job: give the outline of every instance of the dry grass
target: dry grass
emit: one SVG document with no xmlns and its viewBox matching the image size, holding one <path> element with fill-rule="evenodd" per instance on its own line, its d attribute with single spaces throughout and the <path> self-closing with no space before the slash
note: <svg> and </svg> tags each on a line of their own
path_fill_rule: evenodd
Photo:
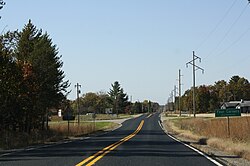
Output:
<svg viewBox="0 0 250 166">
<path fill-rule="evenodd" d="M 210 146 L 217 148 L 224 151 L 232 153 L 246 159 L 250 160 L 250 143 L 242 143 L 238 142 L 236 143 L 231 140 L 227 139 L 228 140 L 215 138 L 211 138 L 207 140 L 207 144 Z"/>
<path fill-rule="evenodd" d="M 208 137 L 213 137 L 225 139 L 225 138 L 229 138 L 227 118 L 184 118 L 186 119 L 179 120 L 175 122 L 176 125 L 182 129 L 189 130 L 196 134 L 201 135 Z M 250 117 L 239 117 L 235 118 L 230 118 L 229 122 L 230 126 L 229 131 L 230 129 L 230 139 L 231 139 L 235 142 L 246 142 L 250 141 Z"/>
<path fill-rule="evenodd" d="M 32 131 L 31 133 L 17 132 L 10 132 L 5 131 L 1 132 L 0 141 L 0 148 L 5 149 L 10 149 L 24 147 L 35 144 L 40 144 L 48 141 L 59 140 L 63 138 L 62 136 L 57 133 L 53 132 L 55 131 L 48 130 L 50 131 Z"/>
<path fill-rule="evenodd" d="M 129 118 L 133 116 L 129 114 L 120 114 L 119 113 L 118 118 L 116 114 L 96 114 L 96 116 L 95 120 L 107 120 L 122 119 Z M 83 121 L 93 121 L 93 115 L 91 114 L 87 114 L 89 115 L 80 115 L 80 120 Z M 51 122 L 59 122 L 63 121 L 62 118 L 63 117 L 59 117 L 56 115 L 52 116 L 51 117 Z M 75 121 L 77 121 L 78 117 L 76 114 Z"/>
<path fill-rule="evenodd" d="M 190 130 L 186 130 L 182 129 L 175 124 L 174 119 L 170 120 L 167 120 L 163 122 L 164 125 L 168 132 L 169 132 L 175 135 L 178 135 L 179 137 L 183 137 L 187 139 L 191 139 L 190 140 L 198 142 L 200 138 L 200 136 L 196 135 L 192 132 Z"/>
<path fill-rule="evenodd" d="M 227 124 L 227 118 L 176 118 L 167 123 L 167 127 L 173 130 L 181 136 L 197 141 L 205 140 L 205 144 L 206 143 L 211 146 L 234 154 L 247 159 L 250 160 L 250 117 L 235 117 L 230 119 L 230 138 L 229 136 Z"/>
<path fill-rule="evenodd" d="M 117 118 L 117 115 L 113 114 L 96 114 L 96 120 L 106 120 L 119 119 L 123 119 L 132 117 L 132 115 L 126 114 L 119 114 Z"/>
<path fill-rule="evenodd" d="M 31 145 L 38 144 L 42 144 L 42 143 L 58 141 L 69 137 L 73 137 L 82 136 L 93 133 L 98 131 L 102 131 L 107 129 L 114 128 L 118 126 L 118 124 L 110 122 L 96 122 L 95 124 L 91 122 L 82 122 L 78 128 L 78 124 L 70 123 L 69 132 L 68 131 L 68 123 L 64 121 L 65 122 L 56 122 L 50 123 L 50 129 L 47 131 L 32 131 L 29 135 L 28 133 L 14 132 L 1 132 L 0 139 L 0 148 L 6 149 L 10 149 L 24 147 Z"/>
<path fill-rule="evenodd" d="M 85 135 L 94 132 L 94 124 L 85 122 L 87 123 L 81 123 L 78 127 L 78 124 L 76 123 L 70 123 L 69 126 L 69 131 L 68 128 L 68 123 L 56 123 L 50 124 L 50 128 L 51 130 L 56 132 L 64 136 L 76 136 Z"/>
<path fill-rule="evenodd" d="M 62 122 L 60 123 L 54 123 L 50 125 L 50 129 L 63 135 L 64 136 L 80 136 L 85 135 L 98 131 L 105 130 L 111 128 L 113 128 L 117 126 L 117 124 L 110 122 L 95 122 L 97 123 L 91 122 L 81 122 L 79 126 L 78 125 L 77 123 L 70 123 L 68 129 L 68 123 Z"/>
</svg>

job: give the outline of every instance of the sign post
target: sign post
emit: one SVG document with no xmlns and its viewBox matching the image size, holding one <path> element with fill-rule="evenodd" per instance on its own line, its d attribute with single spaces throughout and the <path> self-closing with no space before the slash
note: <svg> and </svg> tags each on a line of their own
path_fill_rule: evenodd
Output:
<svg viewBox="0 0 250 166">
<path fill-rule="evenodd" d="M 227 128 L 228 136 L 230 139 L 230 118 L 228 117 L 233 116 L 241 116 L 241 112 L 240 109 L 237 109 L 231 108 L 229 109 L 219 109 L 215 111 L 215 117 L 227 117 Z"/>
</svg>

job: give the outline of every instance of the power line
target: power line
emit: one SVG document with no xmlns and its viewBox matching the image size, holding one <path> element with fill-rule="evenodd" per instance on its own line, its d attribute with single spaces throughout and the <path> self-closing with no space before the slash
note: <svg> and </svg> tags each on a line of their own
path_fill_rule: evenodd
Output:
<svg viewBox="0 0 250 166">
<path fill-rule="evenodd" d="M 220 70 L 221 71 L 228 71 L 229 69 L 236 68 L 234 67 L 239 65 L 238 64 L 239 60 L 241 62 L 241 66 L 243 66 L 244 63 L 248 63 L 250 58 L 250 55 L 248 56 L 247 57 L 238 59 L 237 62 L 235 60 L 233 64 L 229 65 L 226 67 Z M 223 75 L 222 76 L 226 75 L 225 74 L 225 72 L 221 72 L 220 71 L 219 76 Z"/>
<path fill-rule="evenodd" d="M 5 30 L 8 26 L 9 25 L 6 25 L 1 32 L 1 34 L 2 36 Z"/>
<path fill-rule="evenodd" d="M 196 117 L 196 113 L 195 102 L 195 81 L 196 79 L 195 74 L 196 70 L 201 70 L 202 72 L 203 73 L 204 73 L 204 69 L 200 67 L 195 64 L 195 61 L 198 60 L 201 62 L 201 58 L 195 55 L 195 53 L 193 50 L 193 59 L 187 63 L 186 64 L 187 68 L 189 64 L 190 65 L 193 66 L 193 111 L 194 117 Z"/>
<path fill-rule="evenodd" d="M 227 47 L 222 51 L 218 54 L 215 56 L 217 57 L 221 55 L 231 48 L 232 46 L 236 44 L 247 34 L 250 29 L 250 26 L 247 30 L 246 28 L 246 31 L 245 31 L 235 40 Z"/>
<path fill-rule="evenodd" d="M 223 54 L 235 45 L 250 31 L 250 27 L 248 28 L 242 33 L 240 35 L 237 39 L 230 43 L 227 47 L 217 54 L 213 54 L 216 55 L 216 57 L 223 55 Z M 250 2 L 250 0 L 248 0 L 248 3 L 247 4 L 238 17 L 229 29 L 229 30 L 232 29 L 233 25 L 236 24 L 236 23 L 243 14 L 245 11 Z M 225 68 L 226 69 L 222 71 L 224 71 L 231 68 L 235 66 L 235 63 L 233 63 L 233 64 Z M 242 58 L 241 62 L 247 62 L 245 61 L 249 59 L 249 57 L 243 59 L 245 59 L 244 61 Z M 222 42 L 224 40 L 223 38 Z M 229 31 L 228 32 L 229 34 Z"/>
<path fill-rule="evenodd" d="M 237 38 L 232 42 L 224 49 L 218 53 L 217 54 L 213 54 L 217 57 L 222 55 L 231 48 L 235 45 L 250 31 L 250 27 L 245 30 L 245 31 L 240 34 L 238 38 Z M 222 37 L 220 44 L 222 44 L 222 43 L 230 32 L 235 24 L 237 23 L 240 18 L 244 13 L 250 2 L 250 0 L 248 0 L 248 3 L 247 4 L 243 9 L 240 14 L 228 30 L 226 34 L 225 34 L 223 39 Z M 235 67 L 235 63 L 233 63 L 233 64 L 227 67 L 224 67 L 226 68 L 222 71 L 227 71 L 227 69 L 229 69 L 233 67 Z M 247 62 L 246 59 L 247 61 L 250 57 L 246 57 L 248 58 L 241 59 L 241 62 Z M 206 58 L 212 54 L 212 52 L 206 57 L 204 58 Z M 219 47 L 220 46 L 215 47 L 218 49 Z"/>
<path fill-rule="evenodd" d="M 233 28 L 239 20 L 246 10 L 249 4 L 249 2 L 243 9 L 240 14 L 233 23 L 228 29 L 225 34 L 216 46 L 208 55 L 209 56 L 204 57 L 206 58 L 210 56 L 217 50 L 218 50 L 218 49 L 229 34 Z"/>
<path fill-rule="evenodd" d="M 234 0 L 234 1 L 223 16 L 216 25 L 205 38 L 198 46 L 197 49 L 198 49 L 203 46 L 212 35 L 213 33 L 214 35 L 214 33 L 225 19 L 228 15 L 231 10 L 237 1 L 238 0 Z"/>
</svg>

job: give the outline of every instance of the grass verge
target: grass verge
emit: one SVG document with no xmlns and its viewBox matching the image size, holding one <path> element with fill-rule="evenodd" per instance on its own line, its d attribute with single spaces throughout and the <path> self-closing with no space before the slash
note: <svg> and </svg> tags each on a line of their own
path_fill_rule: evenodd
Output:
<svg viewBox="0 0 250 166">
<path fill-rule="evenodd" d="M 1 132 L 0 139 L 0 148 L 3 149 L 9 149 L 26 147 L 31 145 L 40 144 L 62 140 L 66 138 L 78 137 L 83 136 L 97 132 L 115 128 L 119 126 L 119 124 L 111 122 L 82 122 L 78 127 L 78 123 L 69 123 L 69 127 L 68 129 L 68 124 L 65 120 L 60 122 L 53 122 L 49 124 L 49 130 L 45 131 L 32 131 L 31 133 L 13 132 L 9 132 L 5 131 Z"/>
<path fill-rule="evenodd" d="M 230 138 L 228 133 L 227 118 L 170 118 L 164 121 L 164 125 L 168 130 L 171 133 L 180 137 L 183 137 L 197 143 L 202 144 L 206 144 L 210 146 L 221 150 L 241 157 L 250 160 L 250 117 L 241 117 L 237 118 L 230 118 Z"/>
<path fill-rule="evenodd" d="M 116 114 L 96 114 L 96 116 L 95 120 L 108 120 L 123 119 L 130 118 L 134 115 L 126 114 L 120 114 L 119 113 L 118 118 Z M 80 120 L 83 121 L 93 121 L 93 114 L 90 114 L 86 115 L 80 115 Z M 58 122 L 63 121 L 62 118 L 61 118 L 57 116 L 52 116 L 51 119 L 52 122 Z M 75 120 L 76 119 L 77 122 L 78 117 L 76 116 Z"/>
</svg>

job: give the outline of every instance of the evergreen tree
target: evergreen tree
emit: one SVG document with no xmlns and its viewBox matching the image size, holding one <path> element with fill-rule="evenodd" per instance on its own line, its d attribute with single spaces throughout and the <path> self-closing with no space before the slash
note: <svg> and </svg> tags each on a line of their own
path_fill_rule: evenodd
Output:
<svg viewBox="0 0 250 166">
<path fill-rule="evenodd" d="M 52 41 L 47 33 L 43 34 L 41 30 L 37 30 L 35 26 L 29 21 L 21 33 L 18 46 L 17 59 L 19 59 L 26 64 L 26 63 L 31 64 L 33 77 L 32 76 L 32 81 L 33 85 L 29 86 L 29 88 L 33 89 L 34 94 L 32 98 L 33 100 L 33 110 L 35 113 L 35 115 L 31 116 L 43 122 L 42 124 L 44 124 L 45 118 L 48 114 L 48 109 L 50 108 L 57 107 L 61 101 L 65 99 L 63 92 L 66 92 L 66 89 L 69 85 L 68 81 L 64 82 L 64 73 L 61 69 L 63 64 L 58 55 L 58 50 L 55 45 L 53 45 Z M 43 128 L 44 125 L 39 126 Z"/>
<path fill-rule="evenodd" d="M 143 107 L 141 102 L 137 101 L 133 104 L 133 107 L 132 108 L 134 113 L 143 113 L 142 107 Z"/>
<path fill-rule="evenodd" d="M 9 32 L 3 36 L 1 36 L 0 49 L 0 67 L 1 71 L 0 76 L 0 114 L 1 126 L 8 126 L 4 128 L 10 128 L 13 130 L 19 129 L 21 131 L 29 132 L 33 129 L 42 129 L 44 126 L 45 117 L 49 108 L 56 108 L 65 98 L 66 89 L 69 85 L 68 81 L 63 81 L 64 77 L 64 73 L 61 69 L 63 64 L 58 55 L 58 50 L 55 45 L 53 45 L 52 41 L 47 33 L 42 34 L 42 30 L 38 30 L 29 20 L 28 24 L 23 28 L 21 32 Z"/>
<path fill-rule="evenodd" d="M 120 113 L 125 113 L 125 109 L 128 104 L 129 104 L 128 101 L 128 97 L 126 93 L 125 94 L 123 88 L 121 88 L 121 86 L 118 81 L 115 81 L 114 84 L 111 84 L 112 88 L 112 90 L 111 88 L 108 94 L 110 95 L 110 96 L 113 102 L 113 113 L 116 113 L 118 117 L 119 112 Z"/>
<path fill-rule="evenodd" d="M 21 74 L 17 65 L 9 55 L 5 54 L 6 53 L 3 49 L 2 44 L 1 42 L 0 57 L 0 108 L 0 128 L 2 128 L 6 130 L 13 129 L 15 130 L 15 127 L 17 123 L 17 121 L 19 117 L 18 106 L 18 100 L 17 96 L 19 96 L 19 89 L 20 91 L 19 85 L 21 77 Z"/>
</svg>

